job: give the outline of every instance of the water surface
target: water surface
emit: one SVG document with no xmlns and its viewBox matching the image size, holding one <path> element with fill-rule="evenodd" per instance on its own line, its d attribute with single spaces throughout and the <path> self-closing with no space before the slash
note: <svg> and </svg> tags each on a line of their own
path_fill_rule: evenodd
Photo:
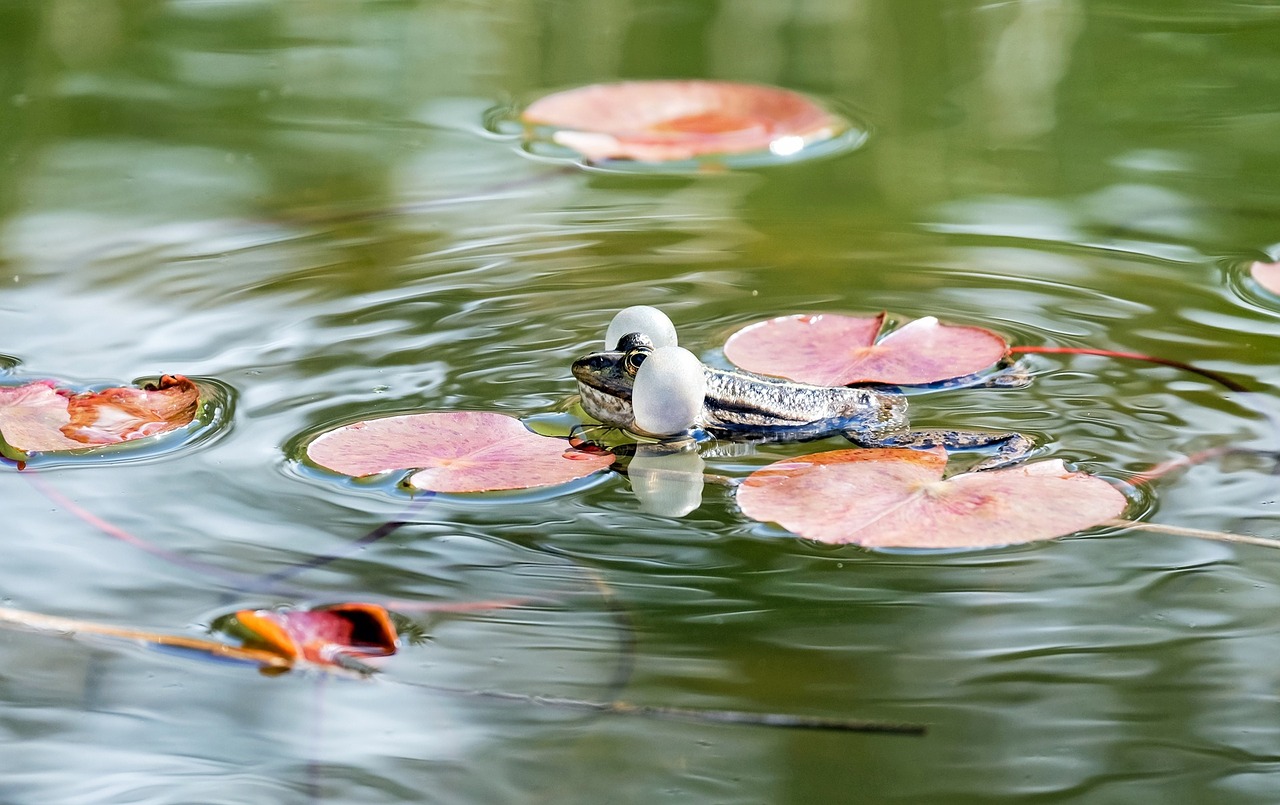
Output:
<svg viewBox="0 0 1280 805">
<path fill-rule="evenodd" d="M 1057 0 L 919 6 L 887 2 L 557 2 L 346 4 L 60 1 L 10 4 L 0 18 L 0 350 L 8 382 L 45 376 L 92 384 L 171 372 L 219 379 L 233 390 L 235 416 L 215 439 L 126 462 L 65 463 L 39 470 L 46 482 L 98 516 L 171 551 L 252 577 L 342 549 L 406 508 L 406 496 L 324 478 L 292 460 L 298 436 L 362 417 L 419 410 L 478 409 L 527 416 L 555 411 L 573 391 L 568 364 L 597 342 L 614 310 L 628 303 L 662 306 L 689 347 L 711 362 L 735 327 L 773 315 L 813 311 L 929 316 L 988 327 L 1018 342 L 1154 353 L 1225 373 L 1260 392 L 1244 398 L 1177 370 L 1100 358 L 1037 356 L 1030 389 L 959 391 L 914 402 L 920 425 L 1023 430 L 1053 456 L 1119 481 L 1156 463 L 1224 444 L 1273 445 L 1280 305 L 1243 278 L 1246 263 L 1279 255 L 1279 11 L 1264 4 Z M 742 517 L 721 486 L 683 519 L 647 513 L 620 475 L 514 500 L 432 500 L 381 543 L 293 579 L 301 596 L 260 593 L 153 557 L 106 537 L 9 468 L 0 474 L 6 541 L 0 588 L 6 606 L 195 636 L 237 607 L 349 600 L 448 602 L 535 597 L 530 607 L 418 619 L 429 639 L 406 647 L 372 683 L 255 671 L 127 645 L 0 632 L 0 800 L 16 802 L 938 802 L 1273 802 L 1280 753 L 1280 651 L 1269 615 L 1280 581 L 1272 549 L 1113 530 L 1027 547 L 937 556 L 814 546 Z M 820 161 L 710 176 L 615 175 L 532 159 L 482 126 L 486 109 L 549 89 L 602 80 L 675 76 L 762 81 L 812 93 L 857 113 L 873 130 L 864 149 Z M 625 698 L 640 703 L 928 722 L 927 738 L 835 735 L 606 716 L 444 695 L 410 685 L 435 684 L 600 699 L 631 664 Z M 1235 456 L 1165 477 L 1146 491 L 1148 521 L 1280 537 L 1273 462 Z M 707 459 L 711 471 L 736 475 L 798 449 Z M 599 577 L 628 615 L 622 622 L 598 592 Z"/>
</svg>

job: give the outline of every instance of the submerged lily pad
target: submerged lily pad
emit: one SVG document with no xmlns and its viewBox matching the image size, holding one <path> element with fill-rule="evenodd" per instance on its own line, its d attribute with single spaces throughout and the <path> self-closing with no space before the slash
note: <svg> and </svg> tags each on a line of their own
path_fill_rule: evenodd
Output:
<svg viewBox="0 0 1280 805">
<path fill-rule="evenodd" d="M 995 470 L 966 473 L 943 479 L 948 456 L 944 450 L 879 449 L 840 450 L 780 461 L 752 473 L 738 489 L 737 500 L 745 515 L 761 522 L 777 522 L 789 531 L 819 542 L 881 548 L 957 549 L 1002 546 L 1051 539 L 1092 527 L 1120 515 L 1128 504 L 1126 497 L 1108 482 L 1082 473 L 1069 471 L 1059 459 Z"/>
<path fill-rule="evenodd" d="M 416 488 L 438 492 L 457 493 L 520 489 L 559 484 L 584 477 L 612 465 L 614 455 L 569 447 L 564 440 L 532 434 L 518 419 L 502 414 L 469 411 L 463 412 L 435 412 L 395 416 L 353 423 L 322 434 L 307 446 L 306 454 L 315 464 L 345 475 L 363 477 L 394 470 L 416 469 L 407 482 Z"/>
<path fill-rule="evenodd" d="M 1260 261 L 1252 263 L 1250 270 L 1251 276 L 1260 286 L 1270 293 L 1280 296 L 1280 262 L 1265 263 Z"/>
<path fill-rule="evenodd" d="M 52 380 L 39 381 L 16 387 L 0 387 L 0 440 L 10 448 L 23 453 L 39 453 L 80 450 L 158 435 L 186 426 L 194 420 L 199 406 L 200 390 L 194 382 L 180 375 L 165 375 L 156 383 L 139 388 L 119 387 L 79 393 L 58 387 Z"/>
<path fill-rule="evenodd" d="M 745 370 L 816 385 L 837 386 L 868 382 L 901 385 L 927 384 L 970 375 L 991 367 L 1007 355 L 1008 345 L 999 335 L 979 327 L 943 324 L 933 317 L 918 318 L 876 341 L 886 317 L 883 313 L 874 317 L 853 317 L 836 314 L 804 314 L 781 317 L 749 325 L 730 336 L 723 350 L 728 359 Z"/>
<path fill-rule="evenodd" d="M 803 94 L 775 87 L 722 81 L 692 80 L 654 80 L 596 84 L 555 93 L 533 101 L 519 116 L 530 142 L 546 141 L 568 149 L 593 162 L 620 160 L 657 164 L 721 156 L 761 154 L 775 161 L 807 154 L 816 144 L 831 143 L 852 130 L 851 123 Z"/>
</svg>

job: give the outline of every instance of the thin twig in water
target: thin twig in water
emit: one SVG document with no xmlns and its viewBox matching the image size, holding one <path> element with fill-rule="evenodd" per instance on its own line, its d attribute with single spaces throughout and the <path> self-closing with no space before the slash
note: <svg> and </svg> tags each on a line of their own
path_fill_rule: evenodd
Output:
<svg viewBox="0 0 1280 805">
<path fill-rule="evenodd" d="M 416 497 L 405 510 L 394 519 L 380 524 L 361 537 L 349 543 L 339 552 L 316 555 L 304 561 L 289 565 L 271 573 L 261 576 L 258 583 L 272 586 L 308 570 L 315 569 L 344 558 L 362 550 L 388 536 L 411 522 L 408 518 L 415 514 L 435 495 L 430 492 L 422 496 Z"/>
<path fill-rule="evenodd" d="M 638 705 L 618 700 L 606 702 L 591 701 L 564 697 L 543 696 L 486 690 L 471 690 L 395 680 L 399 684 L 454 695 L 615 715 L 625 715 L 667 720 L 691 721 L 704 723 L 843 732 L 852 732 L 912 736 L 921 736 L 927 733 L 927 725 L 907 722 L 887 722 L 733 710 Z"/>
<path fill-rule="evenodd" d="M 217 657 L 254 663 L 265 669 L 287 670 L 293 666 L 293 662 L 276 653 L 264 650 L 240 647 L 205 639 L 146 631 L 60 617 L 9 608 L 0 608 L 0 625 L 42 632 L 55 632 L 58 636 L 71 638 L 83 633 L 121 639 L 146 645 L 157 645 L 191 650 Z"/>
</svg>

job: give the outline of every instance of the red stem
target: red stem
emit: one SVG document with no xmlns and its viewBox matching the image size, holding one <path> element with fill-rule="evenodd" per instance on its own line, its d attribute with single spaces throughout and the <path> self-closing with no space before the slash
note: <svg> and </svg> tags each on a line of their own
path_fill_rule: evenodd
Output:
<svg viewBox="0 0 1280 805">
<path fill-rule="evenodd" d="M 1009 354 L 1081 354 L 1142 361 L 1167 366 L 1199 375 L 1235 392 L 1248 392 L 1248 388 L 1219 373 L 1203 369 L 1181 361 L 1138 353 L 1087 348 L 1042 346 L 1016 346 L 1010 348 Z"/>
<path fill-rule="evenodd" d="M 147 541 L 114 524 L 99 517 L 64 495 L 41 477 L 29 467 L 21 473 L 30 483 L 48 499 L 104 533 L 129 545 L 158 557 L 183 568 L 216 577 L 233 586 L 239 587 L 257 580 L 226 569 L 190 558 L 163 548 Z"/>
</svg>

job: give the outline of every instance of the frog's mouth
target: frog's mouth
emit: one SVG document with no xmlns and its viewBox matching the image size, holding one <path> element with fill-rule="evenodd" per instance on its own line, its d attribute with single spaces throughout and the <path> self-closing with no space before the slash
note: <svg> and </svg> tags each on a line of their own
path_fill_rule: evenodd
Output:
<svg viewBox="0 0 1280 805">
<path fill-rule="evenodd" d="M 573 362 L 572 373 L 577 381 L 584 411 L 593 418 L 605 424 L 626 428 L 633 427 L 634 415 L 632 408 L 632 384 L 621 377 L 618 369 L 620 353 L 597 353 Z"/>
<path fill-rule="evenodd" d="M 628 429 L 634 428 L 634 415 L 630 399 L 624 399 L 600 390 L 584 382 L 578 382 L 583 410 L 589 415 L 602 423 Z"/>
</svg>

